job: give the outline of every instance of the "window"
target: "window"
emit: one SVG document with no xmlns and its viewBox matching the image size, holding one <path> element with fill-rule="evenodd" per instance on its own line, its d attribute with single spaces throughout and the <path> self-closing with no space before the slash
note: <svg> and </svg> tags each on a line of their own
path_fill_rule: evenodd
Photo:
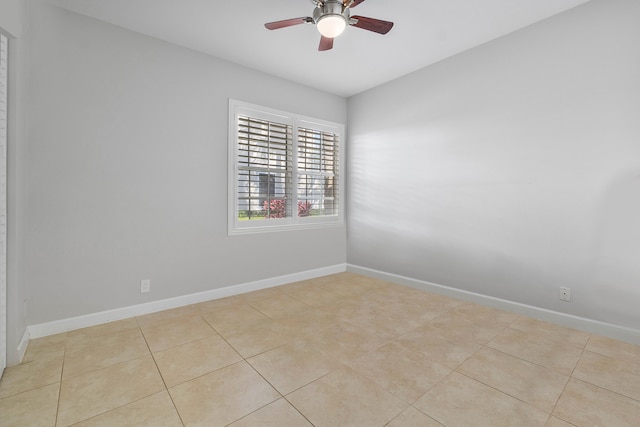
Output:
<svg viewBox="0 0 640 427">
<path fill-rule="evenodd" d="M 323 226 L 343 223 L 343 215 L 341 159 L 344 125 L 304 117 L 230 99 L 229 152 L 229 234 L 237 234 Z"/>
</svg>

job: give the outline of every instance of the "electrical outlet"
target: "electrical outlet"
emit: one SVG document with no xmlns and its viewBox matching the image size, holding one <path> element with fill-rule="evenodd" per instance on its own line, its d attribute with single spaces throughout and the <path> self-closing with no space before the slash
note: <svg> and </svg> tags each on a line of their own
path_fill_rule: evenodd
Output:
<svg viewBox="0 0 640 427">
<path fill-rule="evenodd" d="M 143 279 L 142 281 L 141 279 L 140 291 L 141 293 L 145 293 L 150 292 L 151 288 L 151 283 L 150 279 Z"/>
<path fill-rule="evenodd" d="M 571 301 L 571 289 L 567 287 L 560 287 L 559 290 L 559 299 L 563 301 L 567 301 L 567 302 Z"/>
</svg>

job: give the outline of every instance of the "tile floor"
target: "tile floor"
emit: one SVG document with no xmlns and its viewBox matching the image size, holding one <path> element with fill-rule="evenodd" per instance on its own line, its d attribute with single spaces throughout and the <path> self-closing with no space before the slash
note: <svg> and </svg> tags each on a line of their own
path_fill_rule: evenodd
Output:
<svg viewBox="0 0 640 427">
<path fill-rule="evenodd" d="M 33 340 L 21 365 L 7 369 L 0 385 L 0 426 L 331 426 L 464 426 L 538 426 L 559 427 L 582 426 L 640 426 L 640 347 L 489 308 L 349 273 L 343 273 Z"/>
</svg>

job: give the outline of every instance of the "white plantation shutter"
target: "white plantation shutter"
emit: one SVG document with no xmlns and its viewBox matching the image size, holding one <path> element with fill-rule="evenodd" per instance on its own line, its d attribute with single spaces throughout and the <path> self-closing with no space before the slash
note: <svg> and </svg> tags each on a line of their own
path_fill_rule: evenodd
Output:
<svg viewBox="0 0 640 427">
<path fill-rule="evenodd" d="M 230 99 L 229 146 L 229 234 L 321 226 L 323 224 L 339 224 L 343 222 L 340 193 L 341 185 L 340 159 L 343 125 L 310 119 L 293 114 L 236 101 Z"/>
<path fill-rule="evenodd" d="M 292 216 L 291 197 L 292 151 L 292 126 L 285 124 L 239 115 L 237 123 L 238 129 L 237 144 L 237 200 L 239 216 L 246 220 L 288 217 Z"/>
<path fill-rule="evenodd" d="M 309 216 L 324 215 L 336 215 L 338 211 L 338 195 L 340 190 L 338 185 L 339 165 L 339 136 L 334 133 L 305 128 L 298 128 L 298 181 L 297 188 L 299 204 L 304 202 L 310 209 Z"/>
</svg>

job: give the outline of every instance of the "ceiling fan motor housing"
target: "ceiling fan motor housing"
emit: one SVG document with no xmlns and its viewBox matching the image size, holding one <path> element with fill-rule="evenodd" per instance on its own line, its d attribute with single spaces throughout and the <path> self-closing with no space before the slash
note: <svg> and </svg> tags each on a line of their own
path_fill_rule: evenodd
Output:
<svg viewBox="0 0 640 427">
<path fill-rule="evenodd" d="M 339 0 L 327 0 L 323 2 L 318 4 L 313 13 L 313 18 L 315 25 L 322 19 L 331 16 L 339 16 L 343 18 L 346 24 L 349 24 L 350 14 L 349 8 L 344 7 L 343 2 Z"/>
</svg>

